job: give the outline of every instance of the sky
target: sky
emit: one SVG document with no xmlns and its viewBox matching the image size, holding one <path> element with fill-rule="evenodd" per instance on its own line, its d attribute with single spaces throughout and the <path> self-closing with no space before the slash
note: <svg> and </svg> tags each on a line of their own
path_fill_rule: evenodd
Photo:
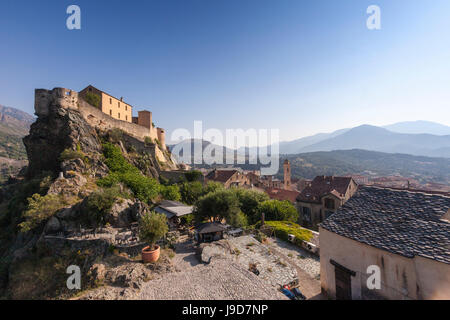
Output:
<svg viewBox="0 0 450 320">
<path fill-rule="evenodd" d="M 34 88 L 64 87 L 79 91 L 90 84 L 117 97 L 122 97 L 134 107 L 133 112 L 144 109 L 152 111 L 155 124 L 166 129 L 169 141 L 172 130 L 183 127 L 193 132 L 194 120 L 203 121 L 203 129 L 279 129 L 281 140 L 286 141 L 321 132 L 327 132 L 364 124 L 385 125 L 401 121 L 428 120 L 450 125 L 450 1 L 446 0 L 326 0 L 134 0 L 125 1 L 43 0 L 39 1 L 1 0 L 0 5 L 0 104 L 17 108 L 30 113 L 34 113 Z M 67 30 L 67 7 L 74 4 L 81 8 L 81 30 Z M 369 5 L 378 5 L 381 10 L 381 30 L 369 30 L 365 24 L 369 16 L 366 11 Z"/>
</svg>

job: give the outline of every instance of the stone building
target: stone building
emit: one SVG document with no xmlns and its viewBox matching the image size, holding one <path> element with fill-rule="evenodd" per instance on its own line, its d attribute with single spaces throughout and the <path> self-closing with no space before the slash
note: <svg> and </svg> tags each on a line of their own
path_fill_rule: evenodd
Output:
<svg viewBox="0 0 450 320">
<path fill-rule="evenodd" d="M 90 85 L 85 88 L 79 92 L 79 96 L 83 98 L 86 101 L 88 101 L 88 95 L 95 95 L 99 97 L 99 104 L 94 106 L 99 108 L 103 112 L 116 119 L 125 121 L 132 122 L 132 106 L 124 101 L 122 97 L 118 99 L 113 96 Z"/>
<path fill-rule="evenodd" d="M 299 224 L 305 227 L 317 230 L 318 224 L 320 223 L 330 216 L 349 199 L 356 191 L 358 186 L 354 180 L 350 177 L 318 176 L 308 184 L 297 197 L 297 209 L 299 212 Z"/>
<path fill-rule="evenodd" d="M 138 117 L 133 117 L 132 114 L 133 107 L 124 101 L 122 97 L 118 99 L 111 95 L 90 85 L 89 85 L 78 93 L 78 97 L 89 103 L 89 95 L 94 95 L 98 97 L 99 103 L 94 106 L 107 115 L 115 119 L 135 124 L 148 129 L 144 137 L 140 138 L 150 137 L 153 141 L 158 141 L 162 149 L 166 150 L 165 137 L 165 132 L 163 128 L 156 128 L 153 123 L 152 112 L 146 110 L 138 111 Z"/>
<path fill-rule="evenodd" d="M 246 174 L 245 174 L 239 170 L 235 169 L 214 169 L 208 173 L 205 177 L 205 182 L 211 181 L 218 182 L 222 183 L 226 188 L 233 187 L 243 187 L 251 185 L 248 178 Z"/>
<path fill-rule="evenodd" d="M 321 287 L 324 294 L 333 299 L 450 299 L 450 197 L 426 194 L 421 192 L 404 191 L 365 186 L 361 186 L 353 197 L 348 201 L 333 215 L 322 223 L 319 228 L 320 240 Z M 376 278 L 368 278 L 373 275 L 379 279 L 379 288 L 373 286 Z"/>
<path fill-rule="evenodd" d="M 72 109 L 78 111 L 85 121 L 92 127 L 104 131 L 115 129 L 121 129 L 132 137 L 144 142 L 147 137 L 151 137 L 152 133 L 147 127 L 130 122 L 116 119 L 101 111 L 100 108 L 93 106 L 80 97 L 78 92 L 64 88 L 55 88 L 51 90 L 41 89 L 35 89 L 35 112 L 37 116 L 45 117 L 50 113 L 50 109 L 56 106 L 68 109 Z M 165 168 L 164 170 L 174 170 L 178 169 L 178 165 L 173 157 L 166 150 L 166 144 L 158 143 L 160 144 L 150 144 L 149 147 L 156 158 Z M 152 132 L 156 133 L 156 129 Z"/>
</svg>

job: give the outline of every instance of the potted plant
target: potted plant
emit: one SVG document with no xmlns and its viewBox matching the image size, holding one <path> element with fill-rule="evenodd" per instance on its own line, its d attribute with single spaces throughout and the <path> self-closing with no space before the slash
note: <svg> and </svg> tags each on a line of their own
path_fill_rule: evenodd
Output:
<svg viewBox="0 0 450 320">
<path fill-rule="evenodd" d="M 140 240 L 145 242 L 149 245 L 142 249 L 142 258 L 144 263 L 150 263 L 155 262 L 159 259 L 160 253 L 160 247 L 155 243 L 160 239 L 168 232 L 167 218 L 164 214 L 160 214 L 153 212 L 145 213 L 141 218 L 139 225 L 139 236 Z"/>
</svg>

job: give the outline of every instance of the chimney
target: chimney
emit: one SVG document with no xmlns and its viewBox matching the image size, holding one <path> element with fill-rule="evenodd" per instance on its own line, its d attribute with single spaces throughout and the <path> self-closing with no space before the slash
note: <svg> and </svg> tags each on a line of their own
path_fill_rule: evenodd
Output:
<svg viewBox="0 0 450 320">
<path fill-rule="evenodd" d="M 121 101 L 123 102 L 123 97 L 121 97 L 120 100 Z"/>
</svg>

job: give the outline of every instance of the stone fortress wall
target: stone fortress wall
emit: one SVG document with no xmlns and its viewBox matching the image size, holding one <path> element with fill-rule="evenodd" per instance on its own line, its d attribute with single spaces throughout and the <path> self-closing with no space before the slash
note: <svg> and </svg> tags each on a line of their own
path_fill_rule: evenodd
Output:
<svg viewBox="0 0 450 320">
<path fill-rule="evenodd" d="M 165 131 L 161 128 L 155 128 L 152 124 L 152 114 L 148 111 L 138 111 L 138 117 L 133 117 L 133 122 L 124 121 L 113 118 L 99 109 L 89 104 L 78 96 L 78 92 L 64 88 L 54 88 L 53 90 L 39 89 L 35 89 L 35 107 L 36 115 L 40 115 L 44 116 L 48 114 L 48 106 L 53 102 L 67 108 L 78 110 L 89 124 L 102 130 L 109 130 L 114 128 L 118 128 L 126 132 L 139 140 L 144 141 L 146 137 L 150 137 L 154 142 L 156 138 L 160 141 L 162 150 L 166 150 L 165 139 Z"/>
<path fill-rule="evenodd" d="M 153 141 L 157 138 L 161 143 L 161 148 L 155 144 L 155 154 L 158 160 L 165 163 L 167 160 L 163 153 L 166 149 L 165 140 L 165 134 L 163 129 L 153 127 L 154 130 L 148 127 L 134 123 L 115 119 L 106 114 L 99 109 L 89 104 L 78 96 L 78 92 L 64 88 L 54 88 L 53 90 L 39 89 L 35 89 L 35 112 L 37 116 L 47 116 L 49 112 L 49 107 L 53 104 L 59 105 L 64 108 L 77 110 L 87 122 L 91 126 L 105 131 L 117 128 L 122 130 L 140 141 L 144 141 L 146 137 L 150 137 Z M 151 113 L 148 111 L 140 111 L 138 115 L 144 115 L 144 119 L 148 124 L 148 113 L 150 113 L 150 124 L 151 122 Z M 173 156 L 171 159 L 174 162 Z"/>
</svg>

